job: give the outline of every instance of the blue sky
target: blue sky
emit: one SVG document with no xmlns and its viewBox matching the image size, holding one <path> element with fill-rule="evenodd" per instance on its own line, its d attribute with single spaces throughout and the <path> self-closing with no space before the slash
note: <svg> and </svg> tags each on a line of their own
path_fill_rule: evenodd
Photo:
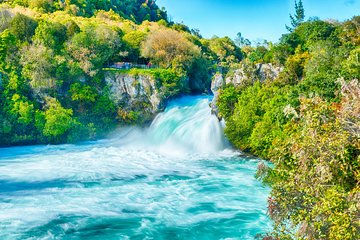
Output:
<svg viewBox="0 0 360 240">
<path fill-rule="evenodd" d="M 157 5 L 165 7 L 172 20 L 176 22 L 182 22 L 190 27 L 199 29 L 202 35 L 208 38 L 214 35 L 221 36 L 228 36 L 234 39 L 238 32 L 242 32 L 243 36 L 252 40 L 266 39 L 275 42 L 280 38 L 281 34 L 286 33 L 285 24 L 289 24 L 289 13 L 294 13 L 294 0 L 157 0 Z M 322 19 L 337 19 L 342 21 L 350 18 L 355 15 L 360 15 L 360 0 L 303 0 L 305 10 L 306 18 L 316 16 Z"/>
</svg>

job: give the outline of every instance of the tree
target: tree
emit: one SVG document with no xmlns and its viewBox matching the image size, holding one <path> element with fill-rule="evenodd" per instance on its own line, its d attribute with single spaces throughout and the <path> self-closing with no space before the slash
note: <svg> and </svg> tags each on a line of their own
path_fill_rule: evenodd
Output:
<svg viewBox="0 0 360 240">
<path fill-rule="evenodd" d="M 225 88 L 220 90 L 220 92 L 219 97 L 217 103 L 216 103 L 219 110 L 219 113 L 220 117 L 225 118 L 225 120 L 229 119 L 233 113 L 235 108 L 235 104 L 236 104 L 240 95 L 240 89 L 239 89 L 232 85 L 229 85 Z"/>
<path fill-rule="evenodd" d="M 12 50 L 13 51 L 14 51 L 16 47 L 16 40 L 15 36 L 11 34 L 9 30 L 5 30 L 4 32 L 0 33 L 0 71 L 4 71 L 9 70 L 10 66 L 10 61 L 9 56 Z"/>
<path fill-rule="evenodd" d="M 269 51 L 265 46 L 261 46 L 261 45 L 253 49 L 253 50 L 248 56 L 249 60 L 255 63 L 261 63 L 265 62 L 264 58 L 265 56 Z"/>
<path fill-rule="evenodd" d="M 73 112 L 71 109 L 67 109 L 63 108 L 58 100 L 54 98 L 47 98 L 46 101 L 47 106 L 45 107 L 47 108 L 45 112 L 44 113 L 45 123 L 43 131 L 44 136 L 52 137 L 54 138 L 58 138 L 60 137 L 70 130 L 75 122 L 72 118 Z"/>
<path fill-rule="evenodd" d="M 201 39 L 202 37 L 202 36 L 199 29 L 195 28 L 194 28 L 190 30 L 192 35 L 193 35 Z"/>
<path fill-rule="evenodd" d="M 237 35 L 234 42 L 235 42 L 236 45 L 241 48 L 245 46 L 249 46 L 251 45 L 251 41 L 248 39 L 244 38 L 240 32 L 238 33 L 237 34 Z"/>
<path fill-rule="evenodd" d="M 12 18 L 12 15 L 8 10 L 4 9 L 0 9 L 0 32 L 1 32 L 10 27 L 10 23 Z"/>
<path fill-rule="evenodd" d="M 308 48 L 312 45 L 319 41 L 324 40 L 329 40 L 334 44 L 339 45 L 340 43 L 338 37 L 337 29 L 335 25 L 331 23 L 319 20 L 310 20 L 303 23 L 298 27 L 295 29 L 293 33 L 297 34 L 301 40 L 302 44 L 303 42 L 304 47 Z"/>
<path fill-rule="evenodd" d="M 72 20 L 69 21 L 65 24 L 67 29 L 66 33 L 67 37 L 71 37 L 80 32 L 81 30 L 79 26 Z"/>
<path fill-rule="evenodd" d="M 129 32 L 124 35 L 122 40 L 124 41 L 126 45 L 127 55 L 127 59 L 132 62 L 136 62 L 139 60 L 140 56 L 140 50 L 142 42 L 146 39 L 146 33 L 139 31 L 132 31 L 130 32 Z"/>
<path fill-rule="evenodd" d="M 30 85 L 35 89 L 50 88 L 55 86 L 55 81 L 54 76 L 55 70 L 54 55 L 53 50 L 41 44 L 33 44 L 24 48 L 21 57 L 21 62 L 23 66 L 22 75 L 30 80 Z"/>
<path fill-rule="evenodd" d="M 11 33 L 16 36 L 17 39 L 23 41 L 30 41 L 32 36 L 34 35 L 36 27 L 37 27 L 37 22 L 31 18 L 25 15 L 17 13 L 13 18 L 10 23 L 10 28 L 9 28 Z"/>
<path fill-rule="evenodd" d="M 298 0 L 300 1 L 298 2 L 295 0 L 295 14 L 294 16 L 290 14 L 291 26 L 292 27 L 286 26 L 286 27 L 289 32 L 291 32 L 302 23 L 304 22 L 305 18 L 305 11 L 303 5 L 302 0 Z"/>
<path fill-rule="evenodd" d="M 110 9 L 125 18 L 132 20 L 137 23 L 140 23 L 146 20 L 155 22 L 162 19 L 167 20 L 167 14 L 165 10 L 158 7 L 155 0 L 103 0 L 64 0 L 66 1 L 61 1 L 64 8 L 68 11 L 73 13 L 77 15 L 90 16 L 94 15 L 97 11 L 102 10 L 109 11 Z M 35 0 L 40 2 L 45 1 L 52 1 L 50 0 Z"/>
<path fill-rule="evenodd" d="M 360 47 L 358 47 L 356 48 L 350 52 L 348 58 L 343 62 L 342 67 L 343 73 L 343 77 L 346 77 L 346 79 L 351 80 L 355 78 L 356 79 L 360 79 Z"/>
<path fill-rule="evenodd" d="M 315 94 L 322 97 L 327 100 L 332 101 L 337 97 L 337 91 L 339 88 L 339 84 L 337 83 L 337 79 L 339 76 L 342 60 L 342 53 L 339 48 L 336 47 L 333 42 L 329 41 L 319 41 L 311 47 L 309 53 L 310 57 L 304 66 L 305 78 L 298 84 L 304 93 Z"/>
<path fill-rule="evenodd" d="M 96 75 L 101 67 L 116 53 L 118 53 L 121 45 L 120 37 L 120 33 L 112 28 L 105 25 L 94 25 L 86 25 L 80 33 L 75 34 L 68 44 L 67 49 L 68 51 L 75 60 L 79 62 L 80 68 L 87 74 L 92 77 Z"/>
<path fill-rule="evenodd" d="M 40 22 L 35 32 L 34 40 L 39 42 L 50 48 L 60 50 L 66 39 L 66 32 L 67 30 L 65 26 L 59 23 L 54 23 L 46 21 L 41 21 L 43 22 Z"/>
<path fill-rule="evenodd" d="M 359 46 L 360 44 L 360 16 L 355 16 L 350 20 L 346 21 L 343 25 L 341 34 L 340 35 L 343 41 L 343 42 L 348 43 L 352 44 L 350 45 Z"/>
<path fill-rule="evenodd" d="M 263 166 L 258 170 L 266 174 L 266 179 L 271 181 L 272 191 L 269 200 L 269 213 L 275 224 L 275 239 L 345 239 L 349 240 L 356 239 L 359 234 L 359 173 L 360 169 L 359 162 L 359 106 L 359 81 L 353 81 L 349 84 L 343 83 L 342 89 L 343 99 L 338 105 L 330 104 L 317 97 L 309 99 L 302 97 L 299 117 L 294 119 L 286 127 L 286 140 L 277 145 L 273 158 L 274 168 L 270 170 Z"/>
<path fill-rule="evenodd" d="M 54 6 L 53 0 L 32 0 L 30 1 L 29 2 L 29 7 L 31 8 L 35 8 L 41 11 L 47 12 L 51 11 L 53 6 Z"/>
<path fill-rule="evenodd" d="M 34 119 L 34 108 L 33 104 L 26 100 L 26 98 L 22 97 L 18 94 L 14 94 L 12 97 L 12 105 L 11 114 L 15 116 L 19 124 L 29 125 Z"/>
<path fill-rule="evenodd" d="M 243 59 L 243 55 L 240 48 L 236 46 L 234 42 L 228 37 L 218 38 L 220 37 L 213 37 L 210 41 L 209 47 L 212 52 L 217 56 L 217 60 L 221 62 L 225 62 L 230 63 L 235 62 L 239 62 Z"/>
<path fill-rule="evenodd" d="M 148 37 L 142 46 L 142 56 L 146 58 L 150 58 L 153 63 L 157 64 L 162 67 L 166 68 L 182 66 L 191 66 L 192 60 L 200 55 L 200 48 L 195 45 L 185 38 L 184 35 L 174 30 L 168 29 L 160 29 L 151 33 L 150 33 Z"/>
</svg>

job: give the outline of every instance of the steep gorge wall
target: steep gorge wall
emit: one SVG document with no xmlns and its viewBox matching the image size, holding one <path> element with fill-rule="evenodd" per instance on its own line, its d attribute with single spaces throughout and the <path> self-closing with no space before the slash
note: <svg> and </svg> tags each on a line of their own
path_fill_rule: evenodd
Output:
<svg viewBox="0 0 360 240">
<path fill-rule="evenodd" d="M 163 110 L 165 106 L 165 97 L 161 94 L 160 90 L 156 86 L 156 81 L 154 77 L 149 75 L 132 75 L 124 73 L 116 73 L 110 72 L 105 74 L 105 81 L 110 91 L 110 97 L 116 104 L 126 110 L 141 111 L 151 115 L 153 115 Z"/>
</svg>

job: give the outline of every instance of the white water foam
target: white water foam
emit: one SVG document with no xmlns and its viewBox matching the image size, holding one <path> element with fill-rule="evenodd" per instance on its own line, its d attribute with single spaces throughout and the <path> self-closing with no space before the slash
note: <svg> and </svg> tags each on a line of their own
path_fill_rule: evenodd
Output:
<svg viewBox="0 0 360 240">
<path fill-rule="evenodd" d="M 101 229 L 100 234 L 92 239 L 129 239 L 136 236 L 144 236 L 140 239 L 167 239 L 167 229 L 175 229 L 181 237 L 176 239 L 194 239 L 192 233 L 199 237 L 213 236 L 209 239 L 232 238 L 247 239 L 270 228 L 269 222 L 266 216 L 266 197 L 269 191 L 253 178 L 258 160 L 243 160 L 237 157 L 238 153 L 228 148 L 222 132 L 222 126 L 215 117 L 211 115 L 207 98 L 188 97 L 171 104 L 167 110 L 156 118 L 148 129 L 131 128 L 118 130 L 111 139 L 80 145 L 40 146 L 0 149 L 0 239 L 62 239 L 93 238 L 83 234 L 90 232 L 94 236 L 93 229 Z"/>
</svg>

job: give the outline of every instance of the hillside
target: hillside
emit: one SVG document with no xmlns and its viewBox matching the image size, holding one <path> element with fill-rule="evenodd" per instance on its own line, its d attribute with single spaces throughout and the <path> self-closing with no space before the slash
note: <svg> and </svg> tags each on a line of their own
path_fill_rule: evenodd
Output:
<svg viewBox="0 0 360 240">
<path fill-rule="evenodd" d="M 2 0 L 0 2 L 7 3 L 11 5 L 17 5 L 33 9 L 43 13 L 51 13 L 57 11 L 65 11 L 73 15 L 89 17 L 94 15 L 99 10 L 109 11 L 111 10 L 118 14 L 122 17 L 133 21 L 137 23 L 140 23 L 145 20 L 152 21 L 157 21 L 163 19 L 167 20 L 167 15 L 164 9 L 160 9 L 156 4 L 154 0 L 114 0 L 108 1 L 104 0 L 100 1 L 94 0 L 67 0 L 63 1 L 43 0 Z"/>
<path fill-rule="evenodd" d="M 357 239 L 360 231 L 359 223 L 360 195 L 360 77 L 360 17 L 356 16 L 346 22 L 325 21 L 315 18 L 305 21 L 302 9 L 298 9 L 297 18 L 292 17 L 293 26 L 288 28 L 289 32 L 283 35 L 278 44 L 268 44 L 255 48 L 241 64 L 224 76 L 217 76 L 213 86 L 217 89 L 216 102 L 219 117 L 223 117 L 226 121 L 225 133 L 229 140 L 238 148 L 271 161 L 272 165 L 259 164 L 257 177 L 272 188 L 268 203 L 268 212 L 275 224 L 274 232 L 263 239 Z"/>
<path fill-rule="evenodd" d="M 230 56 L 232 61 L 238 61 L 242 58 L 240 49 L 228 38 L 209 40 L 204 39 L 195 31 L 182 24 L 168 22 L 164 11 L 159 9 L 153 1 L 83 1 L 7 1 L 0 6 L 1 78 L 1 95 L 0 118 L 2 123 L 0 133 L 1 145 L 69 142 L 98 138 L 120 124 L 146 122 L 152 118 L 144 107 L 148 102 L 124 106 L 111 100 L 108 86 L 103 75 L 113 63 L 121 62 L 145 68 L 149 67 L 168 70 L 152 76 L 159 91 L 164 92 L 161 101 L 183 93 L 196 92 L 207 92 L 210 87 L 211 76 L 217 67 L 213 64 L 220 60 L 226 62 Z M 143 73 L 148 76 L 146 68 Z"/>
</svg>

